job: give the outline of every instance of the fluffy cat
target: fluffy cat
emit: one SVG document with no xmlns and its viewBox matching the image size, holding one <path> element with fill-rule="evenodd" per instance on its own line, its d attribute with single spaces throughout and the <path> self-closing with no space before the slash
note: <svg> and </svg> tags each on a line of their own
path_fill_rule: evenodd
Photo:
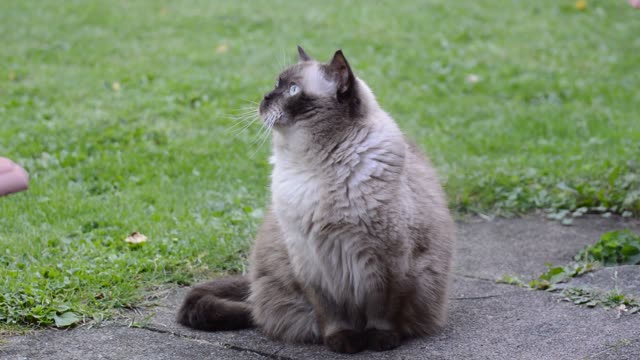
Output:
<svg viewBox="0 0 640 360">
<path fill-rule="evenodd" d="M 271 205 L 253 246 L 248 277 L 226 278 L 195 287 L 188 295 L 178 314 L 178 323 L 202 330 L 228 330 L 256 326 L 270 337 L 290 342 L 324 343 L 335 352 L 353 353 L 366 349 L 381 351 L 396 348 L 403 338 L 435 334 L 446 321 L 449 276 L 455 238 L 454 225 L 436 174 L 426 157 L 406 139 L 392 118 L 381 109 L 368 86 L 355 76 L 342 52 L 338 50 L 328 64 L 315 61 L 298 46 L 299 62 L 279 74 L 275 88 L 264 96 L 258 110 L 267 127 L 273 128 Z"/>
</svg>

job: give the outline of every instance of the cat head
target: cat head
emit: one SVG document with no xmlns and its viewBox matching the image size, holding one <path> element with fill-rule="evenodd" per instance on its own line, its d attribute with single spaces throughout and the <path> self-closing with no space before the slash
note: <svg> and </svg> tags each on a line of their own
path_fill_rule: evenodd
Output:
<svg viewBox="0 0 640 360">
<path fill-rule="evenodd" d="M 276 131 L 293 126 L 323 128 L 347 125 L 362 116 L 364 107 L 362 105 L 362 87 L 366 85 L 357 79 L 342 51 L 336 51 L 329 63 L 321 63 L 311 58 L 299 45 L 298 52 L 299 61 L 281 72 L 277 78 L 274 88 L 265 95 L 259 106 L 260 115 L 268 127 L 273 127 Z"/>
</svg>

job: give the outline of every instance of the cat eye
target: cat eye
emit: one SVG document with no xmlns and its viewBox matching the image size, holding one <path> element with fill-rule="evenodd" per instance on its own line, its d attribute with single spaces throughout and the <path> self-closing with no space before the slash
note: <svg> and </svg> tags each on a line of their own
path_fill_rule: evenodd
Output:
<svg viewBox="0 0 640 360">
<path fill-rule="evenodd" d="M 300 92 L 300 88 L 296 84 L 292 84 L 289 88 L 289 95 L 292 96 L 293 96 L 299 93 Z"/>
</svg>

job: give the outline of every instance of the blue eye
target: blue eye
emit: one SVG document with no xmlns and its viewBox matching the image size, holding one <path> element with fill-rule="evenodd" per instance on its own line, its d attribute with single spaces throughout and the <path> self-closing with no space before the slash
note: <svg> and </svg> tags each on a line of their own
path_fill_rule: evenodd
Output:
<svg viewBox="0 0 640 360">
<path fill-rule="evenodd" d="M 299 93 L 300 91 L 300 89 L 298 85 L 292 84 L 289 89 L 289 95 L 292 96 L 293 96 Z"/>
</svg>

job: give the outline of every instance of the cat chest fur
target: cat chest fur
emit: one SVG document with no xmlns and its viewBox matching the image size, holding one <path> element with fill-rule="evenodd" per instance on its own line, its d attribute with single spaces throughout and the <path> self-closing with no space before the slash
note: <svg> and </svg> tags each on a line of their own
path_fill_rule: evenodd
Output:
<svg viewBox="0 0 640 360">
<path fill-rule="evenodd" d="M 274 209 L 282 229 L 294 272 L 303 284 L 319 287 L 337 299 L 353 299 L 357 302 L 365 301 L 367 287 L 379 277 L 380 263 L 370 257 L 381 252 L 372 248 L 385 246 L 371 237 L 371 226 L 375 220 L 376 209 L 388 194 L 375 191 L 375 177 L 384 176 L 384 165 L 375 161 L 376 152 L 365 152 L 351 154 L 353 158 L 345 168 L 334 164 L 327 167 L 312 165 L 293 154 L 276 154 L 273 159 L 274 165 L 272 188 Z M 379 266 L 370 266 L 373 262 Z"/>
</svg>

